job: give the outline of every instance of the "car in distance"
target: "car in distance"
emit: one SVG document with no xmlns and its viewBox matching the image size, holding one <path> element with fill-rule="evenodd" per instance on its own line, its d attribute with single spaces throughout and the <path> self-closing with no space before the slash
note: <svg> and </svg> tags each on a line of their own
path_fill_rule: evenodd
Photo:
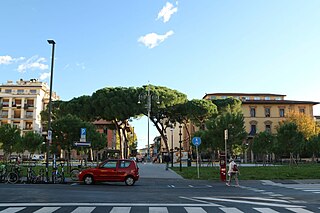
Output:
<svg viewBox="0 0 320 213">
<path fill-rule="evenodd" d="M 96 183 L 97 182 L 125 182 L 126 185 L 131 186 L 139 179 L 139 168 L 134 160 L 124 159 L 112 159 L 101 162 L 97 167 L 83 170 L 79 173 L 79 181 L 80 181 L 87 185 Z"/>
</svg>

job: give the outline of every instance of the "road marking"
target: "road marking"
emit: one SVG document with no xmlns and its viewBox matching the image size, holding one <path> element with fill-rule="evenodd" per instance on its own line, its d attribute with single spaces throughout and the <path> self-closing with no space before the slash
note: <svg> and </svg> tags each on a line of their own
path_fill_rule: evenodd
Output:
<svg viewBox="0 0 320 213">
<path fill-rule="evenodd" d="M 244 213 L 241 211 L 236 208 L 220 208 L 221 210 L 227 213 Z"/>
<path fill-rule="evenodd" d="M 287 204 L 272 203 L 256 202 L 244 200 L 225 199 L 220 198 L 204 197 L 193 197 L 196 199 L 210 200 L 215 201 L 229 202 L 234 203 L 243 203 L 257 205 L 271 206 L 280 207 L 289 208 L 291 207 L 302 208 L 306 206 L 298 206 Z"/>
<path fill-rule="evenodd" d="M 187 185 L 192 188 L 195 186 L 191 185 Z"/>
<path fill-rule="evenodd" d="M 109 212 L 112 213 L 129 213 L 131 209 L 131 207 L 113 207 L 111 211 Z"/>
<path fill-rule="evenodd" d="M 309 190 L 304 190 L 302 191 L 309 192 L 319 192 L 320 190 L 318 189 L 307 189 Z"/>
<path fill-rule="evenodd" d="M 44 207 L 34 212 L 35 213 L 51 213 L 61 208 L 59 207 Z"/>
<path fill-rule="evenodd" d="M 203 208 L 199 207 L 186 207 L 184 208 L 187 212 L 188 213 L 206 213 L 206 212 Z"/>
<path fill-rule="evenodd" d="M 94 207 L 80 207 L 76 208 L 73 212 L 72 210 L 72 213 L 90 213 L 96 208 Z"/>
<path fill-rule="evenodd" d="M 206 185 L 207 187 L 212 188 L 212 186 L 210 185 Z"/>
<path fill-rule="evenodd" d="M 258 197 L 234 197 L 234 199 L 239 198 L 241 199 L 254 200 L 266 201 L 277 202 L 290 203 L 290 201 L 279 199 L 268 198 Z"/>
<path fill-rule="evenodd" d="M 204 207 L 208 207 L 221 206 L 223 205 L 218 205 L 210 202 L 204 201 L 203 200 L 202 203 L 193 203 L 195 204 L 187 203 L 0 203 L 0 207 L 23 207 L 22 209 L 26 207 L 44 207 L 42 206 L 49 207 L 51 206 L 56 207 L 74 206 L 81 207 L 105 207 L 103 206 L 112 207 L 172 207 Z M 195 201 L 200 202 L 202 202 L 201 201 L 194 199 L 192 200 Z M 182 198 L 184 197 L 179 197 Z"/>
<path fill-rule="evenodd" d="M 301 208 L 286 208 L 289 210 L 293 212 L 300 213 L 312 213 L 314 212 Z"/>
<path fill-rule="evenodd" d="M 181 196 L 178 198 L 180 198 L 192 201 L 203 203 L 207 204 L 209 206 L 222 206 L 222 205 L 217 204 L 206 201 L 195 199 Z M 197 205 L 200 206 L 202 205 Z M 194 206 L 196 206 L 195 204 Z"/>
<path fill-rule="evenodd" d="M 27 207 L 10 207 L 12 208 L 8 208 L 4 210 L 0 211 L 0 213 L 15 213 L 20 211 L 26 208 Z"/>
<path fill-rule="evenodd" d="M 255 209 L 255 210 L 260 212 L 263 213 L 278 213 L 278 211 L 273 210 L 269 208 L 252 208 Z"/>
<path fill-rule="evenodd" d="M 149 213 L 168 213 L 168 211 L 166 207 L 149 207 Z"/>
</svg>

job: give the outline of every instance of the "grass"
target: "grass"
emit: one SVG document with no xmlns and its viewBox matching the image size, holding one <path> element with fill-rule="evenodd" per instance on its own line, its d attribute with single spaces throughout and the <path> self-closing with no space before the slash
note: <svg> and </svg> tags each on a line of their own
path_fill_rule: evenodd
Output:
<svg viewBox="0 0 320 213">
<path fill-rule="evenodd" d="M 285 180 L 292 179 L 290 180 L 307 179 L 320 179 L 320 164 L 301 164 L 297 166 L 282 165 L 278 166 L 257 166 L 253 167 L 239 166 L 240 174 L 238 179 L 245 180 Z M 179 167 L 171 168 L 183 177 L 187 179 L 213 180 L 220 180 L 220 174 L 219 167 L 203 167 L 199 168 L 199 179 L 196 167 L 183 167 L 181 173 Z"/>
</svg>

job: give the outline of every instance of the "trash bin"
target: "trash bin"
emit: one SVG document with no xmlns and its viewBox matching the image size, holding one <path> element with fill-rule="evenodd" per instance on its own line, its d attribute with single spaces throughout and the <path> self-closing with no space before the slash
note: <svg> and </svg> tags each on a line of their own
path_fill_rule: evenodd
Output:
<svg viewBox="0 0 320 213">
<path fill-rule="evenodd" d="M 189 157 L 187 160 L 187 166 L 190 167 L 191 167 L 191 159 Z"/>
</svg>

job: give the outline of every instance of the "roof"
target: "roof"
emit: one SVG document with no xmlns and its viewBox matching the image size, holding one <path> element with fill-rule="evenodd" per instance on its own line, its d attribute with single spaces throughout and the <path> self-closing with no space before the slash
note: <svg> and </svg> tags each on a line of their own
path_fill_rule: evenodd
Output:
<svg viewBox="0 0 320 213">
<path fill-rule="evenodd" d="M 206 96 L 283 96 L 281 97 L 287 96 L 282 94 L 265 93 L 206 93 L 204 97 L 203 96 L 203 100 Z"/>
<path fill-rule="evenodd" d="M 241 102 L 243 103 L 241 104 L 310 104 L 314 105 L 319 104 L 319 102 L 307 101 L 303 101 L 287 100 L 246 100 Z"/>
</svg>

